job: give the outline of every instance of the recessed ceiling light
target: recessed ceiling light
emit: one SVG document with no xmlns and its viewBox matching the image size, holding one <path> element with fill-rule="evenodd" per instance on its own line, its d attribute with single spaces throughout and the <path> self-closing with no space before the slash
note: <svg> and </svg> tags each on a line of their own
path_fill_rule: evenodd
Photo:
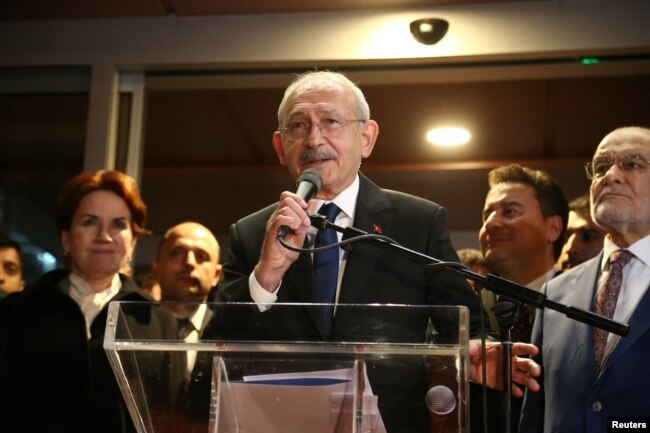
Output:
<svg viewBox="0 0 650 433">
<path fill-rule="evenodd" d="M 426 135 L 427 140 L 434 145 L 445 146 L 455 146 L 467 143 L 471 139 L 471 134 L 466 129 L 460 128 L 437 128 L 429 131 Z"/>
</svg>

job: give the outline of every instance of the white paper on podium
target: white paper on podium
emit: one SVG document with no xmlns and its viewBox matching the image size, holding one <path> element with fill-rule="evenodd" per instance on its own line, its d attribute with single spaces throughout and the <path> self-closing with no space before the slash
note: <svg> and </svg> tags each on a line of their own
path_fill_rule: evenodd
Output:
<svg viewBox="0 0 650 433">
<path fill-rule="evenodd" d="M 351 432 L 353 423 L 352 414 L 353 382 L 354 373 L 352 369 L 333 370 L 246 376 L 243 382 L 230 382 L 230 389 L 238 415 L 238 425 L 240 433 L 342 433 Z M 385 433 L 386 431 L 377 408 L 377 396 L 373 395 L 367 377 L 365 377 L 364 398 L 364 432 Z"/>
</svg>

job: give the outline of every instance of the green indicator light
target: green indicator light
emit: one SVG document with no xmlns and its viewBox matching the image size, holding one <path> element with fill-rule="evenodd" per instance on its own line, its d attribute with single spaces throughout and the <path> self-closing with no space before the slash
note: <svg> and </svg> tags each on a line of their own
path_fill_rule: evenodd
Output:
<svg viewBox="0 0 650 433">
<path fill-rule="evenodd" d="M 599 59 L 597 58 L 582 58 L 581 63 L 585 65 L 599 64 Z"/>
</svg>

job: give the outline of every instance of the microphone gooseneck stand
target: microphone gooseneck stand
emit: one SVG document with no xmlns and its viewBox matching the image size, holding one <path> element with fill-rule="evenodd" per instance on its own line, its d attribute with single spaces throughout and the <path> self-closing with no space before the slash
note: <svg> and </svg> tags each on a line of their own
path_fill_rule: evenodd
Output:
<svg viewBox="0 0 650 433">
<path fill-rule="evenodd" d="M 494 305 L 493 309 L 501 330 L 502 360 L 503 384 L 504 395 L 503 398 L 503 420 L 504 424 L 503 429 L 504 433 L 509 433 L 511 430 L 512 406 L 512 392 L 510 384 L 512 381 L 512 368 L 510 361 L 512 354 L 512 347 L 514 343 L 512 340 L 512 331 L 522 308 L 526 308 L 524 304 L 520 303 L 504 302 L 500 302 Z"/>
<path fill-rule="evenodd" d="M 368 241 L 372 240 L 374 245 L 381 247 L 410 258 L 421 263 L 439 268 L 471 280 L 496 293 L 527 305 L 531 305 L 539 309 L 547 308 L 557 311 L 572 319 L 588 325 L 597 327 L 620 336 L 627 336 L 629 332 L 629 325 L 615 321 L 586 310 L 569 305 L 565 305 L 548 299 L 544 294 L 491 274 L 486 276 L 475 273 L 460 263 L 446 262 L 406 248 L 395 241 L 383 235 L 369 234 L 361 230 L 351 227 L 341 227 L 329 222 L 325 217 L 317 214 L 309 214 L 312 225 L 320 230 L 329 228 L 343 234 L 342 242 L 326 247 L 326 249 L 337 247 L 357 241 Z M 291 247 L 283 243 L 287 247 L 296 251 L 303 252 L 304 250 Z"/>
<path fill-rule="evenodd" d="M 505 422 L 506 433 L 510 432 L 512 366 L 510 361 L 512 352 L 511 330 L 521 308 L 530 305 L 540 309 L 547 308 L 559 312 L 576 321 L 605 330 L 620 336 L 627 336 L 629 332 L 629 325 L 609 319 L 589 311 L 550 300 L 544 294 L 491 274 L 486 276 L 475 273 L 460 263 L 446 262 L 440 260 L 409 249 L 402 246 L 390 238 L 382 235 L 371 234 L 355 228 L 338 226 L 328 221 L 324 216 L 316 214 L 309 214 L 311 224 L 319 230 L 332 229 L 343 234 L 341 242 L 323 248 L 306 250 L 287 245 L 283 239 L 279 241 L 284 247 L 297 252 L 307 252 L 320 251 L 338 247 L 342 247 L 355 242 L 365 242 L 372 241 L 374 245 L 388 250 L 429 266 L 433 266 L 447 272 L 453 273 L 473 281 L 480 287 L 488 289 L 499 295 L 507 297 L 518 303 L 507 306 L 502 306 L 503 311 L 495 312 L 505 332 L 502 336 L 503 358 L 503 378 Z"/>
</svg>

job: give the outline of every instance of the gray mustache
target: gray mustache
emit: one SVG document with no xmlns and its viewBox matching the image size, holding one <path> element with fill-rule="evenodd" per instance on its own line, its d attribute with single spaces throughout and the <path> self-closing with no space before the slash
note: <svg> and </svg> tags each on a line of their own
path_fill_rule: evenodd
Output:
<svg viewBox="0 0 650 433">
<path fill-rule="evenodd" d="M 307 149 L 301 156 L 299 160 L 299 164 L 303 164 L 309 162 L 317 160 L 337 160 L 338 158 L 337 154 L 331 150 L 311 149 Z"/>
</svg>

